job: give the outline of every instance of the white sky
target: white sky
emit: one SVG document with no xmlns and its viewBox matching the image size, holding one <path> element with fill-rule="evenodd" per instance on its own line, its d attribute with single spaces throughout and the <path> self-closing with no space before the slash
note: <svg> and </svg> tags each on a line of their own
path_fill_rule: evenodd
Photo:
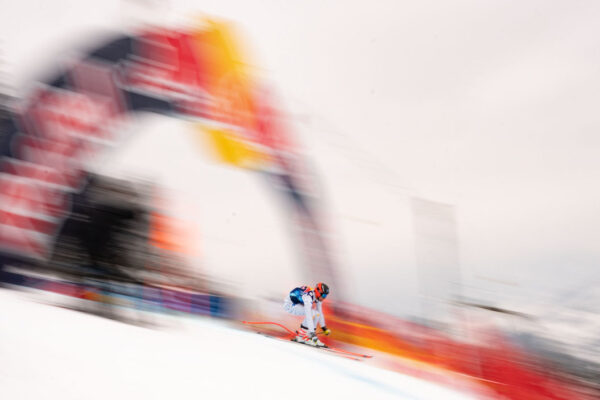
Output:
<svg viewBox="0 0 600 400">
<path fill-rule="evenodd" d="M 600 115 L 595 109 L 600 102 L 600 3 L 593 1 L 419 1 L 267 1 L 218 0 L 197 2 L 175 1 L 151 18 L 179 20 L 193 10 L 224 16 L 239 23 L 266 78 L 281 92 L 292 115 L 301 115 L 295 126 L 310 150 L 324 182 L 339 254 L 360 301 L 395 313 L 411 312 L 416 307 L 410 233 L 406 194 L 413 194 L 456 205 L 460 244 L 461 271 L 471 294 L 485 298 L 503 298 L 508 295 L 534 302 L 547 301 L 570 289 L 598 283 L 600 220 L 600 163 L 598 159 Z M 200 184 L 191 190 L 188 179 L 178 181 L 175 163 L 161 169 L 146 152 L 146 160 L 130 146 L 122 153 L 123 165 L 139 168 L 154 165 L 164 184 L 190 191 L 188 203 L 203 204 L 199 224 L 218 236 L 248 249 L 236 256 L 214 244 L 202 243 L 220 256 L 208 261 L 230 265 L 224 276 L 288 287 L 296 284 L 294 271 L 278 267 L 293 264 L 291 238 L 285 228 L 283 210 L 265 211 L 266 227 L 263 233 L 276 251 L 257 257 L 240 231 L 255 223 L 249 216 L 256 208 L 277 204 L 256 179 L 243 172 L 223 170 L 205 162 L 191 176 Z M 122 23 L 121 1 L 2 1 L 0 31 L 2 66 L 19 88 L 45 64 L 59 50 L 80 39 L 80 33 Z M 161 121 L 148 130 L 167 126 L 183 133 L 174 141 L 156 132 L 157 143 L 172 144 L 174 153 L 189 147 L 190 130 L 181 123 Z M 247 192 L 247 205 L 222 202 L 242 187 Z M 243 273 L 236 269 L 240 261 L 253 259 Z M 372 155 L 357 164 L 356 157 L 365 149 Z M 207 196 L 201 183 L 221 189 Z M 343 177 L 351 166 L 360 171 L 350 179 Z M 335 147 L 347 138 L 350 150 Z M 228 224 L 219 223 L 236 213 Z"/>
</svg>

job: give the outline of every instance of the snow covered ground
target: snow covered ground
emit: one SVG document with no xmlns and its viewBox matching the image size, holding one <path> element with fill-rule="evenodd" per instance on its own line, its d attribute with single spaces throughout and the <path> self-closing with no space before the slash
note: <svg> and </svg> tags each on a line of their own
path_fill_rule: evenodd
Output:
<svg viewBox="0 0 600 400">
<path fill-rule="evenodd" d="M 341 358 L 307 347 L 272 339 L 232 328 L 226 322 L 208 319 L 178 317 L 161 329 L 148 329 L 33 301 L 20 293 L 0 289 L 0 398 L 9 400 L 16 399 L 146 399 L 284 399 L 289 397 L 316 396 L 321 399 L 467 399 L 472 397 L 414 378 L 377 368 L 368 364 Z"/>
</svg>

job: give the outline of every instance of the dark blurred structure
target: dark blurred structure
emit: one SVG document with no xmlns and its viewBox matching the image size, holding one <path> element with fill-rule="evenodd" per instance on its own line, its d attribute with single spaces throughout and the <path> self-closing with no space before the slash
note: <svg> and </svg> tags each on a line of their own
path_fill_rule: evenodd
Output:
<svg viewBox="0 0 600 400">
<path fill-rule="evenodd" d="M 82 191 L 71 195 L 72 206 L 53 243 L 52 251 L 46 263 L 4 258 L 6 270 L 2 275 L 2 281 L 16 288 L 30 288 L 63 295 L 63 306 L 135 323 L 143 322 L 136 311 L 169 312 L 173 311 L 221 317 L 228 317 L 233 312 L 230 299 L 217 291 L 199 271 L 194 270 L 186 259 L 185 246 L 180 243 L 185 240 L 173 226 L 175 221 L 163 210 L 153 205 L 158 187 L 147 182 L 124 180 L 86 172 L 85 184 Z"/>
<path fill-rule="evenodd" d="M 89 174 L 84 190 L 80 193 L 73 195 L 72 211 L 63 224 L 56 238 L 54 250 L 47 265 L 53 271 L 79 277 L 86 276 L 93 276 L 122 281 L 140 283 L 139 272 L 143 270 L 149 257 L 150 211 L 147 206 L 149 193 L 144 193 L 136 188 L 135 183 L 97 175 Z"/>
</svg>

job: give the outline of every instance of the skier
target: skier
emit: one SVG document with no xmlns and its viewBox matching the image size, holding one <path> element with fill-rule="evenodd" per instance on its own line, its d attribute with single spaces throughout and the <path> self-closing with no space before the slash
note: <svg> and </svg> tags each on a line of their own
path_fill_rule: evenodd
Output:
<svg viewBox="0 0 600 400">
<path fill-rule="evenodd" d="M 317 325 L 320 324 L 322 331 L 325 335 L 329 335 L 330 331 L 326 326 L 321 303 L 329 295 L 329 289 L 327 285 L 319 282 L 314 289 L 308 286 L 302 286 L 293 289 L 285 299 L 284 304 L 284 309 L 291 314 L 305 317 L 300 327 L 296 332 L 297 336 L 292 339 L 294 341 L 318 347 L 322 347 L 326 346 L 317 338 L 315 331 Z"/>
</svg>

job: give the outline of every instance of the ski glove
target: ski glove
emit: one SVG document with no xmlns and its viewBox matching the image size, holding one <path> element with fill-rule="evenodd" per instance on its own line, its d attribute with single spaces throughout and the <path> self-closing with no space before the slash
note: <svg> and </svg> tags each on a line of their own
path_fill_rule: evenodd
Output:
<svg viewBox="0 0 600 400">
<path fill-rule="evenodd" d="M 322 327 L 321 327 L 323 334 L 328 335 L 332 332 L 324 326 Z"/>
</svg>

